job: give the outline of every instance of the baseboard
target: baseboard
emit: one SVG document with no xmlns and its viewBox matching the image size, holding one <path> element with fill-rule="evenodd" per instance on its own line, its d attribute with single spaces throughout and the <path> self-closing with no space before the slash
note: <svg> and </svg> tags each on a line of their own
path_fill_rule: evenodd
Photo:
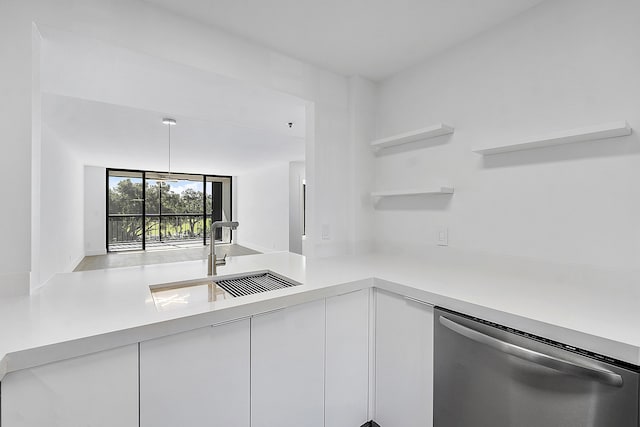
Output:
<svg viewBox="0 0 640 427">
<path fill-rule="evenodd" d="M 106 249 L 101 249 L 103 250 L 85 250 L 85 252 L 84 256 L 90 256 L 105 255 L 107 254 Z"/>
</svg>

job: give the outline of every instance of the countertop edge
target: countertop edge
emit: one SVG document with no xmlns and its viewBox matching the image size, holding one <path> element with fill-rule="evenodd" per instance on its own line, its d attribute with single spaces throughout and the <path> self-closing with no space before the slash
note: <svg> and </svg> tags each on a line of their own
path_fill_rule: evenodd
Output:
<svg viewBox="0 0 640 427">
<path fill-rule="evenodd" d="M 371 288 L 374 282 L 372 277 L 363 279 L 303 290 L 302 291 L 235 305 L 228 307 L 189 314 L 179 317 L 127 328 L 75 339 L 16 351 L 5 354 L 0 360 L 0 382 L 8 373 L 107 350 L 210 326 L 214 326 L 316 300 Z"/>
<path fill-rule="evenodd" d="M 445 296 L 387 280 L 375 278 L 373 287 L 405 295 L 411 298 L 419 300 L 434 306 L 438 306 L 479 318 L 562 343 L 567 343 L 575 347 L 615 358 L 640 367 L 640 347 L 599 336 L 538 320 L 529 318 L 525 316 L 488 307 Z"/>
<path fill-rule="evenodd" d="M 547 323 L 520 315 L 482 306 L 399 283 L 374 277 L 370 277 L 346 282 L 306 289 L 284 295 L 277 295 L 257 301 L 251 301 L 227 307 L 209 310 L 123 329 L 101 333 L 76 339 L 11 352 L 4 355 L 0 360 L 0 381 L 8 373 L 94 353 L 205 327 L 218 325 L 304 303 L 366 289 L 376 288 L 389 292 L 393 292 L 435 306 L 440 306 L 564 343 L 616 358 L 635 365 L 640 365 L 640 348 L 633 345 Z"/>
</svg>

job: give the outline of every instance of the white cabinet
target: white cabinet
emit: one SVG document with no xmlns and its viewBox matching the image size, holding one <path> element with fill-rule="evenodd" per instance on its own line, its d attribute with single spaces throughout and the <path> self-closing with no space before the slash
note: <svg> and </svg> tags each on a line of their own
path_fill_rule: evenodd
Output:
<svg viewBox="0 0 640 427">
<path fill-rule="evenodd" d="M 433 368 L 433 308 L 391 293 L 370 288 L 290 307 L 219 325 L 207 327 L 8 374 L 1 383 L 1 427 L 110 427 L 217 426 L 240 427 L 323 427 L 360 426 L 371 418 L 383 426 L 432 426 Z"/>
<path fill-rule="evenodd" d="M 319 300 L 252 317 L 251 323 L 251 427 L 324 427 L 324 372 L 325 328 L 325 300 Z"/>
<path fill-rule="evenodd" d="M 250 322 L 248 318 L 230 323 L 195 330 L 140 343 L 140 427 L 185 426 L 208 426 L 249 427 L 250 395 Z"/>
<path fill-rule="evenodd" d="M 370 419 L 368 415 L 369 357 L 369 300 L 370 290 L 367 289 L 326 299 L 326 344 L 325 387 L 325 426 L 360 426 Z"/>
<path fill-rule="evenodd" d="M 1 385 L 1 427 L 114 427 L 138 427 L 138 344 L 128 346 L 9 373 L 3 379 Z"/>
<path fill-rule="evenodd" d="M 374 420 L 382 426 L 424 427 L 432 425 L 433 387 L 433 307 L 410 300 L 399 295 L 376 290 L 375 363 L 375 411 Z"/>
</svg>

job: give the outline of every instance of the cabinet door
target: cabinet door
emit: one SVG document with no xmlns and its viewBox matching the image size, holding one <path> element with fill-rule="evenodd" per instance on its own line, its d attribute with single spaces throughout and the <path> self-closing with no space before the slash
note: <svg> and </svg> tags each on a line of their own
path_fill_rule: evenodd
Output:
<svg viewBox="0 0 640 427">
<path fill-rule="evenodd" d="M 326 342 L 325 405 L 325 426 L 360 426 L 368 420 L 369 354 L 369 289 L 359 291 L 326 299 Z"/>
<path fill-rule="evenodd" d="M 324 427 L 324 349 L 325 327 L 325 301 L 321 300 L 299 305 L 253 317 L 251 323 L 251 427 Z"/>
<path fill-rule="evenodd" d="M 209 426 L 248 427 L 250 412 L 250 364 L 250 323 L 249 318 L 223 325 L 208 327 L 140 343 L 140 427 L 183 426 Z"/>
<path fill-rule="evenodd" d="M 433 307 L 409 300 L 399 295 L 376 290 L 375 373 L 375 420 L 382 426 L 424 427 L 433 425 Z"/>
<path fill-rule="evenodd" d="M 14 372 L 7 374 L 1 384 L 1 427 L 114 427 L 138 427 L 138 344 L 119 348 Z"/>
</svg>

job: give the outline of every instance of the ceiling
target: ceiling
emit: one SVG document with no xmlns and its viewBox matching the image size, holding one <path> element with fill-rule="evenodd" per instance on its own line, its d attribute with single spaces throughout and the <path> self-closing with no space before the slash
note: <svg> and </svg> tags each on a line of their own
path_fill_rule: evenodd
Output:
<svg viewBox="0 0 640 427">
<path fill-rule="evenodd" d="M 44 138 L 56 138 L 74 151 L 86 165 L 166 171 L 169 159 L 167 129 L 160 122 L 167 116 L 178 119 L 178 126 L 172 129 L 172 171 L 234 175 L 294 160 L 304 160 L 306 101 L 292 96 L 96 40 L 45 27 L 39 27 L 43 37 L 41 70 L 43 97 Z M 384 78 L 507 19 L 536 4 L 542 0 L 354 0 L 184 0 L 177 2 L 165 0 L 146 1 L 343 74 L 357 74 L 376 79 Z"/>
<path fill-rule="evenodd" d="M 65 143 L 86 164 L 117 168 L 151 170 L 164 172 L 169 170 L 169 138 L 167 126 L 161 123 L 162 113 L 50 94 L 44 94 L 43 99 L 43 140 L 54 138 Z M 171 127 L 171 172 L 219 174 L 223 175 L 241 175 L 246 172 L 305 158 L 305 146 L 303 138 L 252 128 L 243 127 L 173 115 L 178 124 Z"/>
<path fill-rule="evenodd" d="M 44 138 L 57 138 L 75 152 L 85 165 L 166 171 L 168 166 L 168 133 L 160 119 L 168 116 L 178 120 L 178 125 L 172 128 L 172 171 L 183 172 L 234 175 L 291 161 L 304 160 L 306 101 L 295 97 L 136 52 L 99 41 L 49 29 L 40 29 L 43 35 L 41 79 L 42 83 Z"/>
<path fill-rule="evenodd" d="M 180 15 L 214 26 L 251 41 L 345 75 L 360 75 L 375 80 L 381 80 L 515 16 L 544 0 L 276 0 L 144 0 Z"/>
</svg>

